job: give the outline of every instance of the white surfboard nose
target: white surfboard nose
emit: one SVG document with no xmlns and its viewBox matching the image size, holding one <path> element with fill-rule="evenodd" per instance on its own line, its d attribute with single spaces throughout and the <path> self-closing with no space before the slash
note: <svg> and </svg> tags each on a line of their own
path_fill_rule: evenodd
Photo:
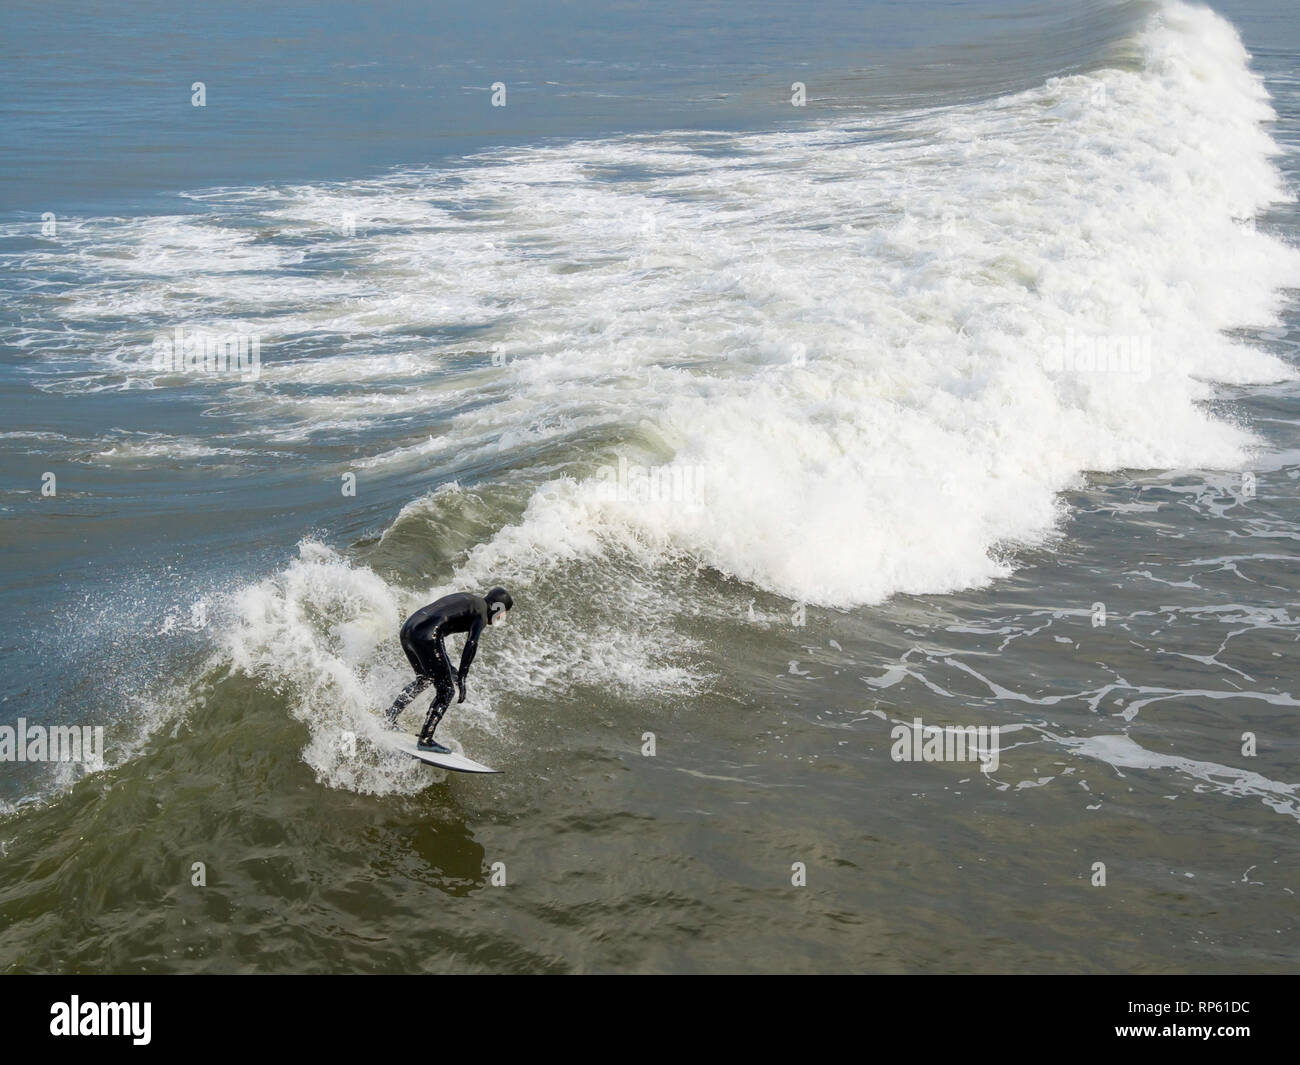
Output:
<svg viewBox="0 0 1300 1065">
<path fill-rule="evenodd" d="M 384 745 L 434 766 L 457 772 L 489 774 L 497 773 L 498 771 L 455 752 L 444 754 L 419 749 L 415 738 L 406 733 L 382 732 L 379 738 Z"/>
</svg>

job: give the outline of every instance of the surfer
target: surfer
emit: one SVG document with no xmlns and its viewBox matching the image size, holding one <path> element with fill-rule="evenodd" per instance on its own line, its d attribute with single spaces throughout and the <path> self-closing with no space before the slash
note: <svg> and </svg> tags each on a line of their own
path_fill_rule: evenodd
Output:
<svg viewBox="0 0 1300 1065">
<path fill-rule="evenodd" d="M 466 676 L 476 654 L 480 634 L 486 626 L 504 623 L 506 614 L 513 606 L 512 596 L 503 588 L 494 586 L 483 598 L 470 593 L 455 593 L 444 597 L 418 610 L 405 621 L 400 633 L 401 646 L 417 675 L 414 681 L 406 686 L 386 713 L 390 728 L 395 728 L 397 718 L 410 702 L 431 683 L 436 686 L 436 694 L 417 742 L 418 749 L 447 755 L 451 751 L 433 739 L 436 728 L 450 704 L 453 693 L 453 676 L 444 641 L 448 634 L 465 633 L 466 637 L 454 683 L 459 692 L 458 704 L 464 702 L 466 695 Z"/>
</svg>

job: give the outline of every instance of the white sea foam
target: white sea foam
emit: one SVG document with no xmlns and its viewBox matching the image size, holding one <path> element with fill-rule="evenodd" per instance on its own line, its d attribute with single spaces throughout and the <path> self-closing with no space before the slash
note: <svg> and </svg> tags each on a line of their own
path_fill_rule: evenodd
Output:
<svg viewBox="0 0 1300 1065">
<path fill-rule="evenodd" d="M 901 592 L 938 592 L 976 585 L 1008 571 L 1003 548 L 1043 538 L 1059 516 L 1056 493 L 1089 469 L 1241 465 L 1253 440 L 1247 430 L 1206 412 L 1207 380 L 1264 381 L 1289 376 L 1280 360 L 1224 337 L 1227 326 L 1275 321 L 1278 285 L 1300 283 L 1300 256 L 1276 239 L 1240 223 L 1286 193 L 1269 159 L 1268 101 L 1231 26 L 1210 11 L 1169 4 L 1144 33 L 1145 69 L 1074 77 L 990 103 L 915 114 L 906 139 L 874 141 L 869 127 L 737 137 L 735 155 L 693 153 L 690 139 L 633 138 L 502 156 L 463 176 L 453 194 L 494 207 L 477 225 L 380 241 L 385 266 L 414 275 L 439 260 L 431 285 L 474 293 L 476 306 L 503 305 L 494 343 L 504 395 L 454 422 L 428 458 L 505 439 L 527 419 L 558 410 L 651 430 L 681 464 L 704 470 L 706 507 L 641 507 L 600 500 L 598 482 L 562 481 L 540 488 L 522 523 L 482 548 L 475 569 L 498 570 L 515 557 L 560 560 L 613 545 L 686 555 L 798 600 L 854 605 Z M 1054 372 L 1046 357 L 1053 338 L 1140 335 L 1151 340 L 1149 375 Z M 653 176 L 625 183 L 593 180 L 594 168 L 640 166 Z M 416 190 L 370 193 L 391 214 Z M 320 209 L 305 189 L 304 217 Z"/>
<path fill-rule="evenodd" d="M 1084 738 L 1061 738 L 1060 742 L 1073 752 L 1099 760 L 1121 771 L 1125 769 L 1136 770 L 1171 771 L 1196 781 L 1196 790 L 1216 791 L 1229 796 L 1249 796 L 1258 798 L 1262 803 L 1280 813 L 1300 821 L 1300 790 L 1296 785 L 1270 779 L 1257 772 L 1195 759 L 1149 751 L 1126 735 L 1102 735 Z"/>
<path fill-rule="evenodd" d="M 685 554 L 800 601 L 849 604 L 875 601 L 896 592 L 937 592 L 980 584 L 1008 569 L 999 548 L 1043 538 L 1058 517 L 1056 493 L 1089 469 L 1240 465 L 1253 441 L 1247 430 L 1206 413 L 1207 380 L 1266 381 L 1290 376 L 1279 359 L 1225 338 L 1227 326 L 1275 321 L 1278 285 L 1300 281 L 1296 251 L 1239 222 L 1286 193 L 1269 159 L 1268 101 L 1231 26 L 1209 11 L 1171 3 L 1144 33 L 1145 70 L 1074 77 L 989 104 L 917 115 L 911 141 L 883 144 L 834 131 L 745 137 L 742 157 L 701 159 L 641 142 L 593 146 L 558 159 L 532 158 L 512 196 L 518 224 L 558 246 L 578 231 L 599 266 L 543 278 L 525 328 L 502 343 L 522 396 L 562 388 L 572 404 L 602 397 L 621 416 L 649 414 L 680 462 L 705 468 L 707 507 L 637 507 L 601 502 L 596 482 L 563 482 L 539 491 L 521 526 L 503 531 L 477 558 L 494 571 L 520 555 L 565 557 L 613 542 Z M 1069 334 L 1154 337 L 1150 374 L 1054 374 L 1043 359 L 1051 339 Z M 613 157 L 666 171 L 634 192 L 578 180 L 584 160 Z"/>
<path fill-rule="evenodd" d="M 231 669 L 263 680 L 285 697 L 293 714 L 309 728 L 311 736 L 302 756 L 330 786 L 380 794 L 416 791 L 431 779 L 412 761 L 376 741 L 382 711 L 412 676 L 395 638 L 402 619 L 429 600 L 454 590 L 453 585 L 402 591 L 317 542 L 301 543 L 299 557 L 271 578 L 240 590 L 229 605 L 231 620 L 221 628 L 220 660 Z M 688 693 L 698 681 L 679 665 L 658 663 L 649 652 L 669 640 L 660 618 L 673 608 L 635 581 L 584 604 L 592 629 L 575 634 L 574 614 L 565 611 L 533 618 L 526 632 L 509 625 L 483 641 L 477 675 L 491 674 L 492 685 L 470 684 L 470 696 L 440 729 L 439 738 L 473 742 L 472 751 L 486 758 L 504 742 L 495 708 L 501 699 L 599 682 L 606 690 L 636 693 Z M 424 714 L 427 698 L 414 702 L 403 724 L 413 731 Z"/>
</svg>

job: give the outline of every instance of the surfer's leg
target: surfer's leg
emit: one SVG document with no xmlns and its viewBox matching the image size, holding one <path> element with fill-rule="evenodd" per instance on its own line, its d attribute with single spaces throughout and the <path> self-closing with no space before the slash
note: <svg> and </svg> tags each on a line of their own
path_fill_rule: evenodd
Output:
<svg viewBox="0 0 1300 1065">
<path fill-rule="evenodd" d="M 417 697 L 434 679 L 430 672 L 426 656 L 422 654 L 422 643 L 418 638 L 418 627 L 408 621 L 401 631 L 400 639 L 403 650 L 416 673 L 416 678 L 404 688 L 385 715 L 391 726 L 395 723 L 397 718 L 413 699 Z"/>
<path fill-rule="evenodd" d="M 402 713 L 412 700 L 418 696 L 434 679 L 428 676 L 422 675 L 417 677 L 403 689 L 385 715 L 390 724 L 395 722 L 398 716 Z"/>
<path fill-rule="evenodd" d="M 423 656 L 429 665 L 433 683 L 436 685 L 436 694 L 418 740 L 419 746 L 430 746 L 434 744 L 433 737 L 436 729 L 451 702 L 454 691 L 454 683 L 452 669 L 440 632 L 422 649 L 426 652 Z"/>
</svg>

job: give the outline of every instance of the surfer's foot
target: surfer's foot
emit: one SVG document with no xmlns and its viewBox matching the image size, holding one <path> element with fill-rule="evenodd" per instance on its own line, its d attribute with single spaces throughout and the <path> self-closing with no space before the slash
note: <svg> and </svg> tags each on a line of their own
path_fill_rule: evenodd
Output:
<svg viewBox="0 0 1300 1065">
<path fill-rule="evenodd" d="M 448 754 L 452 753 L 450 749 L 431 739 L 421 739 L 417 744 L 417 749 L 430 752 L 442 754 Z"/>
</svg>

